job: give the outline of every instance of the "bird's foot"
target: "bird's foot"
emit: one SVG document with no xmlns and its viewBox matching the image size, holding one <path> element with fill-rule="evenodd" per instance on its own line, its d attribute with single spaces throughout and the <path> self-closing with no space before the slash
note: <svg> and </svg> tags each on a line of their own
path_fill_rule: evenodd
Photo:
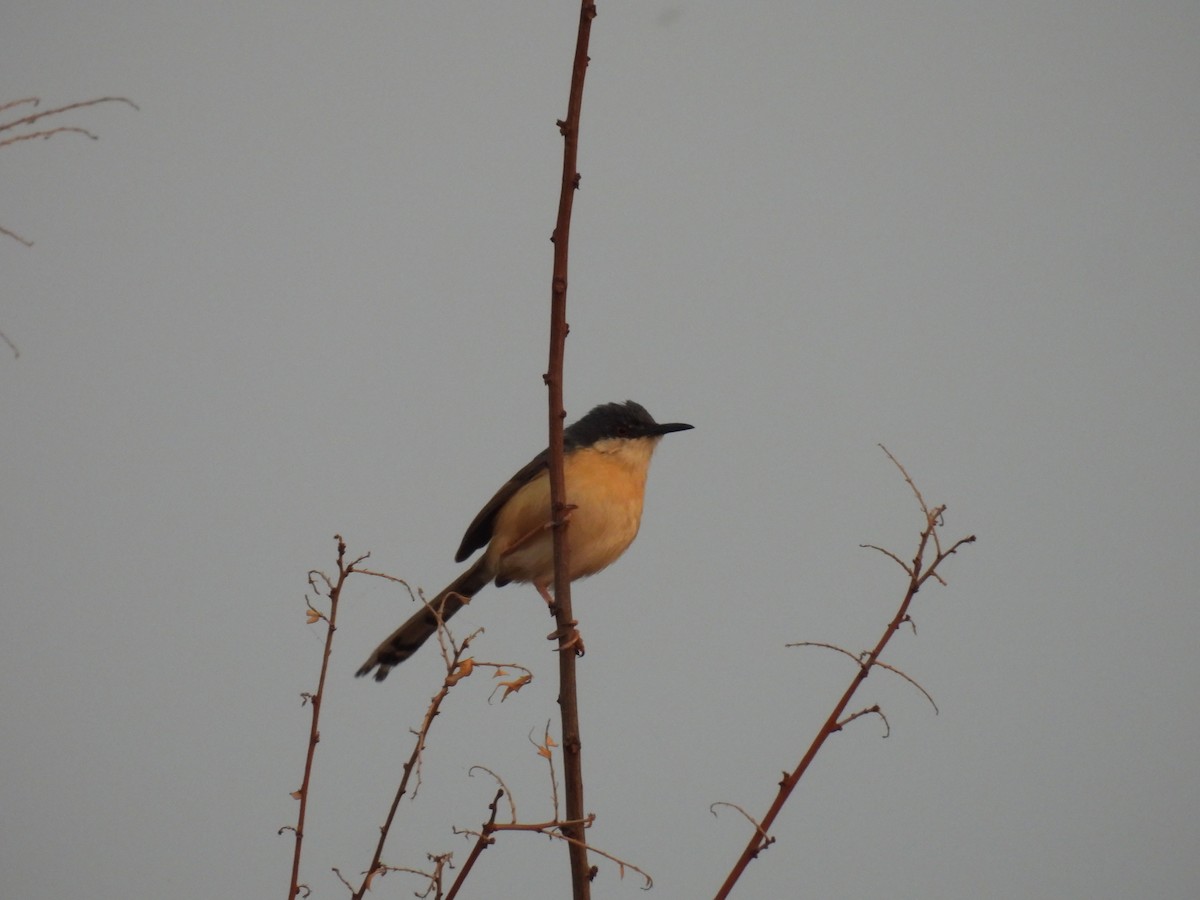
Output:
<svg viewBox="0 0 1200 900">
<path fill-rule="evenodd" d="M 548 640 L 557 640 L 560 645 L 556 648 L 556 652 L 571 651 L 578 657 L 585 656 L 585 646 L 581 635 L 576 627 L 577 622 L 573 620 L 563 628 L 558 629 L 546 636 Z"/>
<path fill-rule="evenodd" d="M 565 628 L 555 629 L 545 636 L 547 641 L 558 641 L 558 647 L 554 648 L 558 654 L 566 650 L 572 650 L 576 656 L 581 656 L 588 651 L 583 646 L 583 636 L 575 626 L 579 623 L 571 622 Z"/>
<path fill-rule="evenodd" d="M 557 629 L 547 636 L 547 640 L 556 640 L 560 643 L 556 651 L 573 650 L 577 657 L 583 656 L 585 652 L 584 644 L 581 635 L 576 627 L 577 622 L 572 620 L 563 627 Z M 547 585 L 535 583 L 535 587 L 547 605 L 553 615 L 558 615 L 558 610 L 554 596 L 550 592 Z"/>
</svg>

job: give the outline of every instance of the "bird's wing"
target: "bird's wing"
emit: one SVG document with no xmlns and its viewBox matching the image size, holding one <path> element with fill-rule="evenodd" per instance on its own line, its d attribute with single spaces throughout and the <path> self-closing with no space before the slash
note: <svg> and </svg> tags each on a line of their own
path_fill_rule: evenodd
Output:
<svg viewBox="0 0 1200 900">
<path fill-rule="evenodd" d="M 545 449 L 504 484 L 479 512 L 468 527 L 454 559 L 460 563 L 491 540 L 495 518 L 501 509 L 518 490 L 537 476 L 548 465 L 549 451 Z"/>
</svg>

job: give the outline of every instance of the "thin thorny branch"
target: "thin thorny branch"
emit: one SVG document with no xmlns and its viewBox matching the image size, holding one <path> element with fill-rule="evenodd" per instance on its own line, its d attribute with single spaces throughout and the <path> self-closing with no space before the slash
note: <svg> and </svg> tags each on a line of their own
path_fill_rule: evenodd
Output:
<svg viewBox="0 0 1200 900">
<path fill-rule="evenodd" d="M 440 898 L 444 867 L 450 866 L 450 855 L 429 855 L 435 866 L 433 873 L 382 863 L 382 853 L 401 800 L 412 786 L 413 796 L 419 786 L 422 755 L 432 726 L 452 688 L 479 669 L 491 670 L 498 682 L 488 699 L 489 704 L 501 690 L 501 701 L 531 682 L 534 674 L 519 664 L 480 661 L 465 655 L 477 631 L 460 642 L 453 638 L 439 612 L 403 579 L 363 567 L 370 554 L 364 554 L 347 563 L 345 541 L 338 535 L 337 577 L 332 577 L 319 570 L 309 571 L 308 579 L 312 594 L 329 598 L 328 610 L 320 608 L 312 595 L 304 596 L 308 623 L 324 622 L 327 626 L 325 648 L 317 692 L 301 694 L 304 702 L 312 707 L 313 715 L 302 787 L 292 795 L 302 804 L 297 825 L 280 828 L 280 834 L 289 831 L 295 835 L 296 845 L 289 899 L 309 893 L 308 887 L 299 882 L 299 862 L 304 833 L 304 824 L 316 745 L 319 741 L 319 719 L 337 615 L 338 603 L 347 579 L 353 574 L 373 576 L 403 586 L 413 600 L 419 598 L 438 619 L 439 637 L 446 649 L 443 683 L 426 708 L 420 727 L 414 730 L 415 741 L 411 754 L 403 766 L 403 775 L 392 801 L 370 864 L 357 888 L 350 884 L 338 868 L 333 870 L 356 900 L 360 900 L 370 888 L 375 877 L 394 871 L 415 873 L 430 880 L 425 896 L 432 892 Z M 502 785 L 502 793 L 507 791 L 499 777 L 492 773 Z M 514 819 L 516 815 L 515 804 L 510 804 Z"/>
<path fill-rule="evenodd" d="M 530 738 L 538 755 L 547 760 L 552 784 L 554 815 L 548 822 L 526 823 L 518 821 L 515 798 L 501 777 L 493 771 L 483 766 L 472 766 L 471 773 L 478 769 L 486 772 L 494 778 L 500 787 L 491 807 L 492 815 L 480 830 L 455 828 L 455 833 L 475 837 L 477 841 L 472 852 L 473 860 L 487 846 L 493 844 L 495 833 L 507 831 L 532 832 L 569 843 L 580 841 L 569 832 L 577 829 L 582 832 L 591 827 L 595 817 L 593 813 L 580 820 L 563 819 L 558 812 L 558 794 L 551 752 L 557 745 L 550 736 L 548 724 L 542 744 L 538 744 Z M 628 869 L 644 877 L 646 890 L 654 884 L 651 876 L 641 868 L 631 863 L 581 840 L 583 849 L 609 860 L 618 866 L 621 878 Z M 495 805 L 501 796 L 508 796 L 511 818 L 509 822 L 497 823 Z"/>
<path fill-rule="evenodd" d="M 82 101 L 38 112 L 6 122 L 0 122 L 0 133 L 28 125 L 47 117 L 102 103 L 121 102 L 139 110 L 136 104 L 124 97 L 104 97 Z M 47 139 L 62 133 L 80 134 L 96 141 L 99 137 L 89 130 L 76 126 L 66 125 L 0 138 L 0 148 L 35 139 Z M 0 103 L 0 113 L 21 106 L 37 107 L 41 102 L 36 96 Z M 33 247 L 33 241 L 1 225 L 0 235 L 6 236 L 28 247 Z M 20 350 L 1 330 L 0 339 L 12 350 L 15 359 L 20 357 Z"/>
<path fill-rule="evenodd" d="M 717 807 L 727 807 L 733 809 L 742 815 L 755 829 L 764 847 L 768 846 L 775 842 L 775 838 L 767 834 L 760 823 L 753 818 L 744 808 L 737 804 L 723 801 L 718 801 L 710 804 L 710 811 L 715 818 L 717 815 Z"/>
<path fill-rule="evenodd" d="M 84 101 L 80 101 L 45 110 L 6 122 L 0 122 L 0 132 L 32 124 L 44 118 L 83 108 L 105 103 L 122 103 L 140 111 L 140 107 L 128 98 L 116 96 L 107 96 Z M 22 105 L 36 106 L 40 105 L 40 98 L 31 97 L 6 103 L 0 106 L 0 112 Z"/>
<path fill-rule="evenodd" d="M 550 734 L 550 723 L 547 722 L 544 732 L 543 741 L 540 745 L 533 741 L 531 733 L 529 737 L 530 743 L 534 744 L 539 755 L 547 761 L 549 779 L 551 788 L 552 802 L 552 808 L 556 819 L 560 817 L 560 812 L 557 777 L 555 773 L 552 749 L 557 746 Z"/>
<path fill-rule="evenodd" d="M 497 793 L 489 805 L 490 815 L 482 830 L 478 833 L 478 838 L 460 872 L 451 887 L 445 900 L 454 900 L 462 884 L 470 873 L 475 863 L 486 848 L 494 843 L 494 839 L 491 835 L 494 827 L 500 798 L 504 795 L 505 791 L 502 787 Z"/>
<path fill-rule="evenodd" d="M 485 772 L 489 775 L 498 783 L 500 792 L 508 799 L 510 810 L 510 816 L 512 821 L 516 821 L 518 817 L 516 807 L 514 795 L 505 782 L 495 771 L 488 767 L 476 764 L 468 769 L 468 776 L 473 776 L 476 770 Z"/>
<path fill-rule="evenodd" d="M 104 97 L 87 101 L 83 101 L 46 110 L 6 122 L 0 122 L 0 132 L 9 131 L 13 129 L 32 124 L 44 118 L 61 114 L 70 111 L 107 102 L 122 102 L 138 110 L 136 104 L 124 97 Z M 70 133 L 82 135 L 92 140 L 98 140 L 98 135 L 87 129 L 71 125 L 63 125 L 0 138 L 0 148 L 35 139 L 48 139 L 59 134 Z M 36 96 L 6 103 L 0 105 L 0 112 L 24 105 L 36 106 L 41 102 Z M 7 228 L 0 226 L 0 233 L 30 247 L 34 246 L 32 241 Z M 18 354 L 16 348 L 5 336 L 3 340 Z"/>
<path fill-rule="evenodd" d="M 288 896 L 290 900 L 306 890 L 299 882 L 299 872 L 310 786 L 316 749 L 319 739 L 319 722 L 336 624 L 338 606 L 343 586 L 356 565 L 366 559 L 366 554 L 349 563 L 346 562 L 346 543 L 340 535 L 336 535 L 338 576 L 335 582 L 322 572 L 314 570 L 309 573 L 309 585 L 318 590 L 318 577 L 329 601 L 329 612 L 325 614 L 316 609 L 312 600 L 306 596 L 309 623 L 326 621 L 326 635 L 317 691 L 303 696 L 311 708 L 311 725 L 301 786 L 293 795 L 299 802 L 296 827 L 290 829 L 294 834 L 294 855 Z"/>
<path fill-rule="evenodd" d="M 885 739 L 890 736 L 890 723 L 878 704 L 876 704 L 858 711 L 846 717 L 838 722 L 834 731 L 839 731 L 845 728 L 849 724 L 859 718 L 870 714 L 878 715 L 883 722 L 885 727 L 885 731 L 883 735 Z"/>
<path fill-rule="evenodd" d="M 880 662 L 880 657 L 891 638 L 906 622 L 910 622 L 909 609 L 917 593 L 930 577 L 945 585 L 937 571 L 942 562 L 964 545 L 975 541 L 974 535 L 960 539 L 947 549 L 942 548 L 938 530 L 944 523 L 945 506 L 929 507 L 915 483 L 904 467 L 887 448 L 880 445 L 884 452 L 901 473 L 917 500 L 924 518 L 924 524 L 911 565 L 905 563 L 894 553 L 874 545 L 866 545 L 881 552 L 900 565 L 908 576 L 907 590 L 896 612 L 873 649 L 858 657 L 835 645 L 807 642 L 811 645 L 832 649 L 856 659 L 858 671 L 796 767 L 784 776 L 772 805 L 761 821 L 755 821 L 755 831 L 716 895 L 716 900 L 725 900 L 752 860 L 773 842 L 768 832 L 780 811 L 828 737 L 863 715 L 878 714 L 891 732 L 886 718 L 878 707 L 870 707 L 843 718 L 847 706 L 869 673 L 877 664 L 897 673 L 912 683 L 933 703 L 932 698 L 916 681 L 893 667 Z M 926 564 L 925 553 L 931 541 L 934 548 L 934 559 Z"/>
<path fill-rule="evenodd" d="M 558 124 L 564 141 L 558 210 L 554 227 L 549 359 L 544 379 L 547 389 L 549 446 L 549 477 L 554 531 L 554 585 L 556 632 L 560 637 L 559 676 L 567 819 L 579 822 L 584 816 L 584 796 L 582 766 L 582 741 L 579 720 L 574 654 L 569 644 L 570 636 L 577 634 L 572 613 L 568 556 L 567 501 L 563 471 L 563 421 L 565 414 L 563 395 L 563 365 L 568 328 L 566 316 L 570 227 L 574 196 L 580 181 L 577 163 L 583 88 L 589 60 L 588 49 L 592 21 L 597 14 L 593 0 L 581 0 L 579 20 L 566 115 Z M 569 834 L 577 839 L 569 847 L 573 900 L 590 900 L 590 871 L 582 829 L 572 824 Z"/>
<path fill-rule="evenodd" d="M 785 644 L 788 647 L 815 647 L 833 650 L 847 656 L 861 666 L 866 656 L 865 652 L 857 655 L 846 649 L 830 643 L 813 641 L 803 641 Z M 874 665 L 878 666 L 894 673 L 906 680 L 920 691 L 932 705 L 936 715 L 939 711 L 937 705 L 928 691 L 913 678 L 898 668 L 876 659 Z"/>
<path fill-rule="evenodd" d="M 493 670 L 497 677 L 507 674 L 509 669 L 519 669 L 523 674 L 511 682 L 506 683 L 504 696 L 517 691 L 532 680 L 532 672 L 517 664 L 482 662 L 464 656 L 477 632 L 474 632 L 461 642 L 454 642 L 440 613 L 421 595 L 426 606 L 438 619 L 438 637 L 443 643 L 446 675 L 440 688 L 430 700 L 419 728 L 414 732 L 416 740 L 409 757 L 402 766 L 403 774 L 389 808 L 371 861 L 358 888 L 352 894 L 353 900 L 360 900 L 370 888 L 373 878 L 387 869 L 382 862 L 383 851 L 400 803 L 413 780 L 413 797 L 419 791 L 421 763 L 430 730 L 451 690 L 463 679 L 470 676 L 477 669 L 488 668 Z M 403 580 L 371 571 L 363 571 L 369 574 L 408 586 Z"/>
</svg>

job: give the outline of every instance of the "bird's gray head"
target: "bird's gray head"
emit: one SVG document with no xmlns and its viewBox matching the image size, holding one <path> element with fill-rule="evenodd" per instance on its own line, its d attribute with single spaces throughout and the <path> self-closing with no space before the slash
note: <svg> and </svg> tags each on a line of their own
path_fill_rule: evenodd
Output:
<svg viewBox="0 0 1200 900">
<path fill-rule="evenodd" d="M 680 423 L 657 423 L 644 407 L 632 400 L 624 403 L 610 403 L 597 406 L 580 419 L 564 430 L 564 446 L 569 449 L 591 446 L 600 441 L 611 439 L 657 438 L 668 433 L 692 429 L 692 425 Z"/>
</svg>

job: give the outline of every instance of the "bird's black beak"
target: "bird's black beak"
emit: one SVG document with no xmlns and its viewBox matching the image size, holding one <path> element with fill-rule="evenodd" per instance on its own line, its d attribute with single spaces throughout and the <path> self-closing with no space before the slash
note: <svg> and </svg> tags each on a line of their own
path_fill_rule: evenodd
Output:
<svg viewBox="0 0 1200 900">
<path fill-rule="evenodd" d="M 669 433 L 693 429 L 693 425 L 682 423 L 664 423 L 662 424 L 656 424 L 648 430 L 648 434 L 652 436 L 660 436 Z"/>
</svg>

